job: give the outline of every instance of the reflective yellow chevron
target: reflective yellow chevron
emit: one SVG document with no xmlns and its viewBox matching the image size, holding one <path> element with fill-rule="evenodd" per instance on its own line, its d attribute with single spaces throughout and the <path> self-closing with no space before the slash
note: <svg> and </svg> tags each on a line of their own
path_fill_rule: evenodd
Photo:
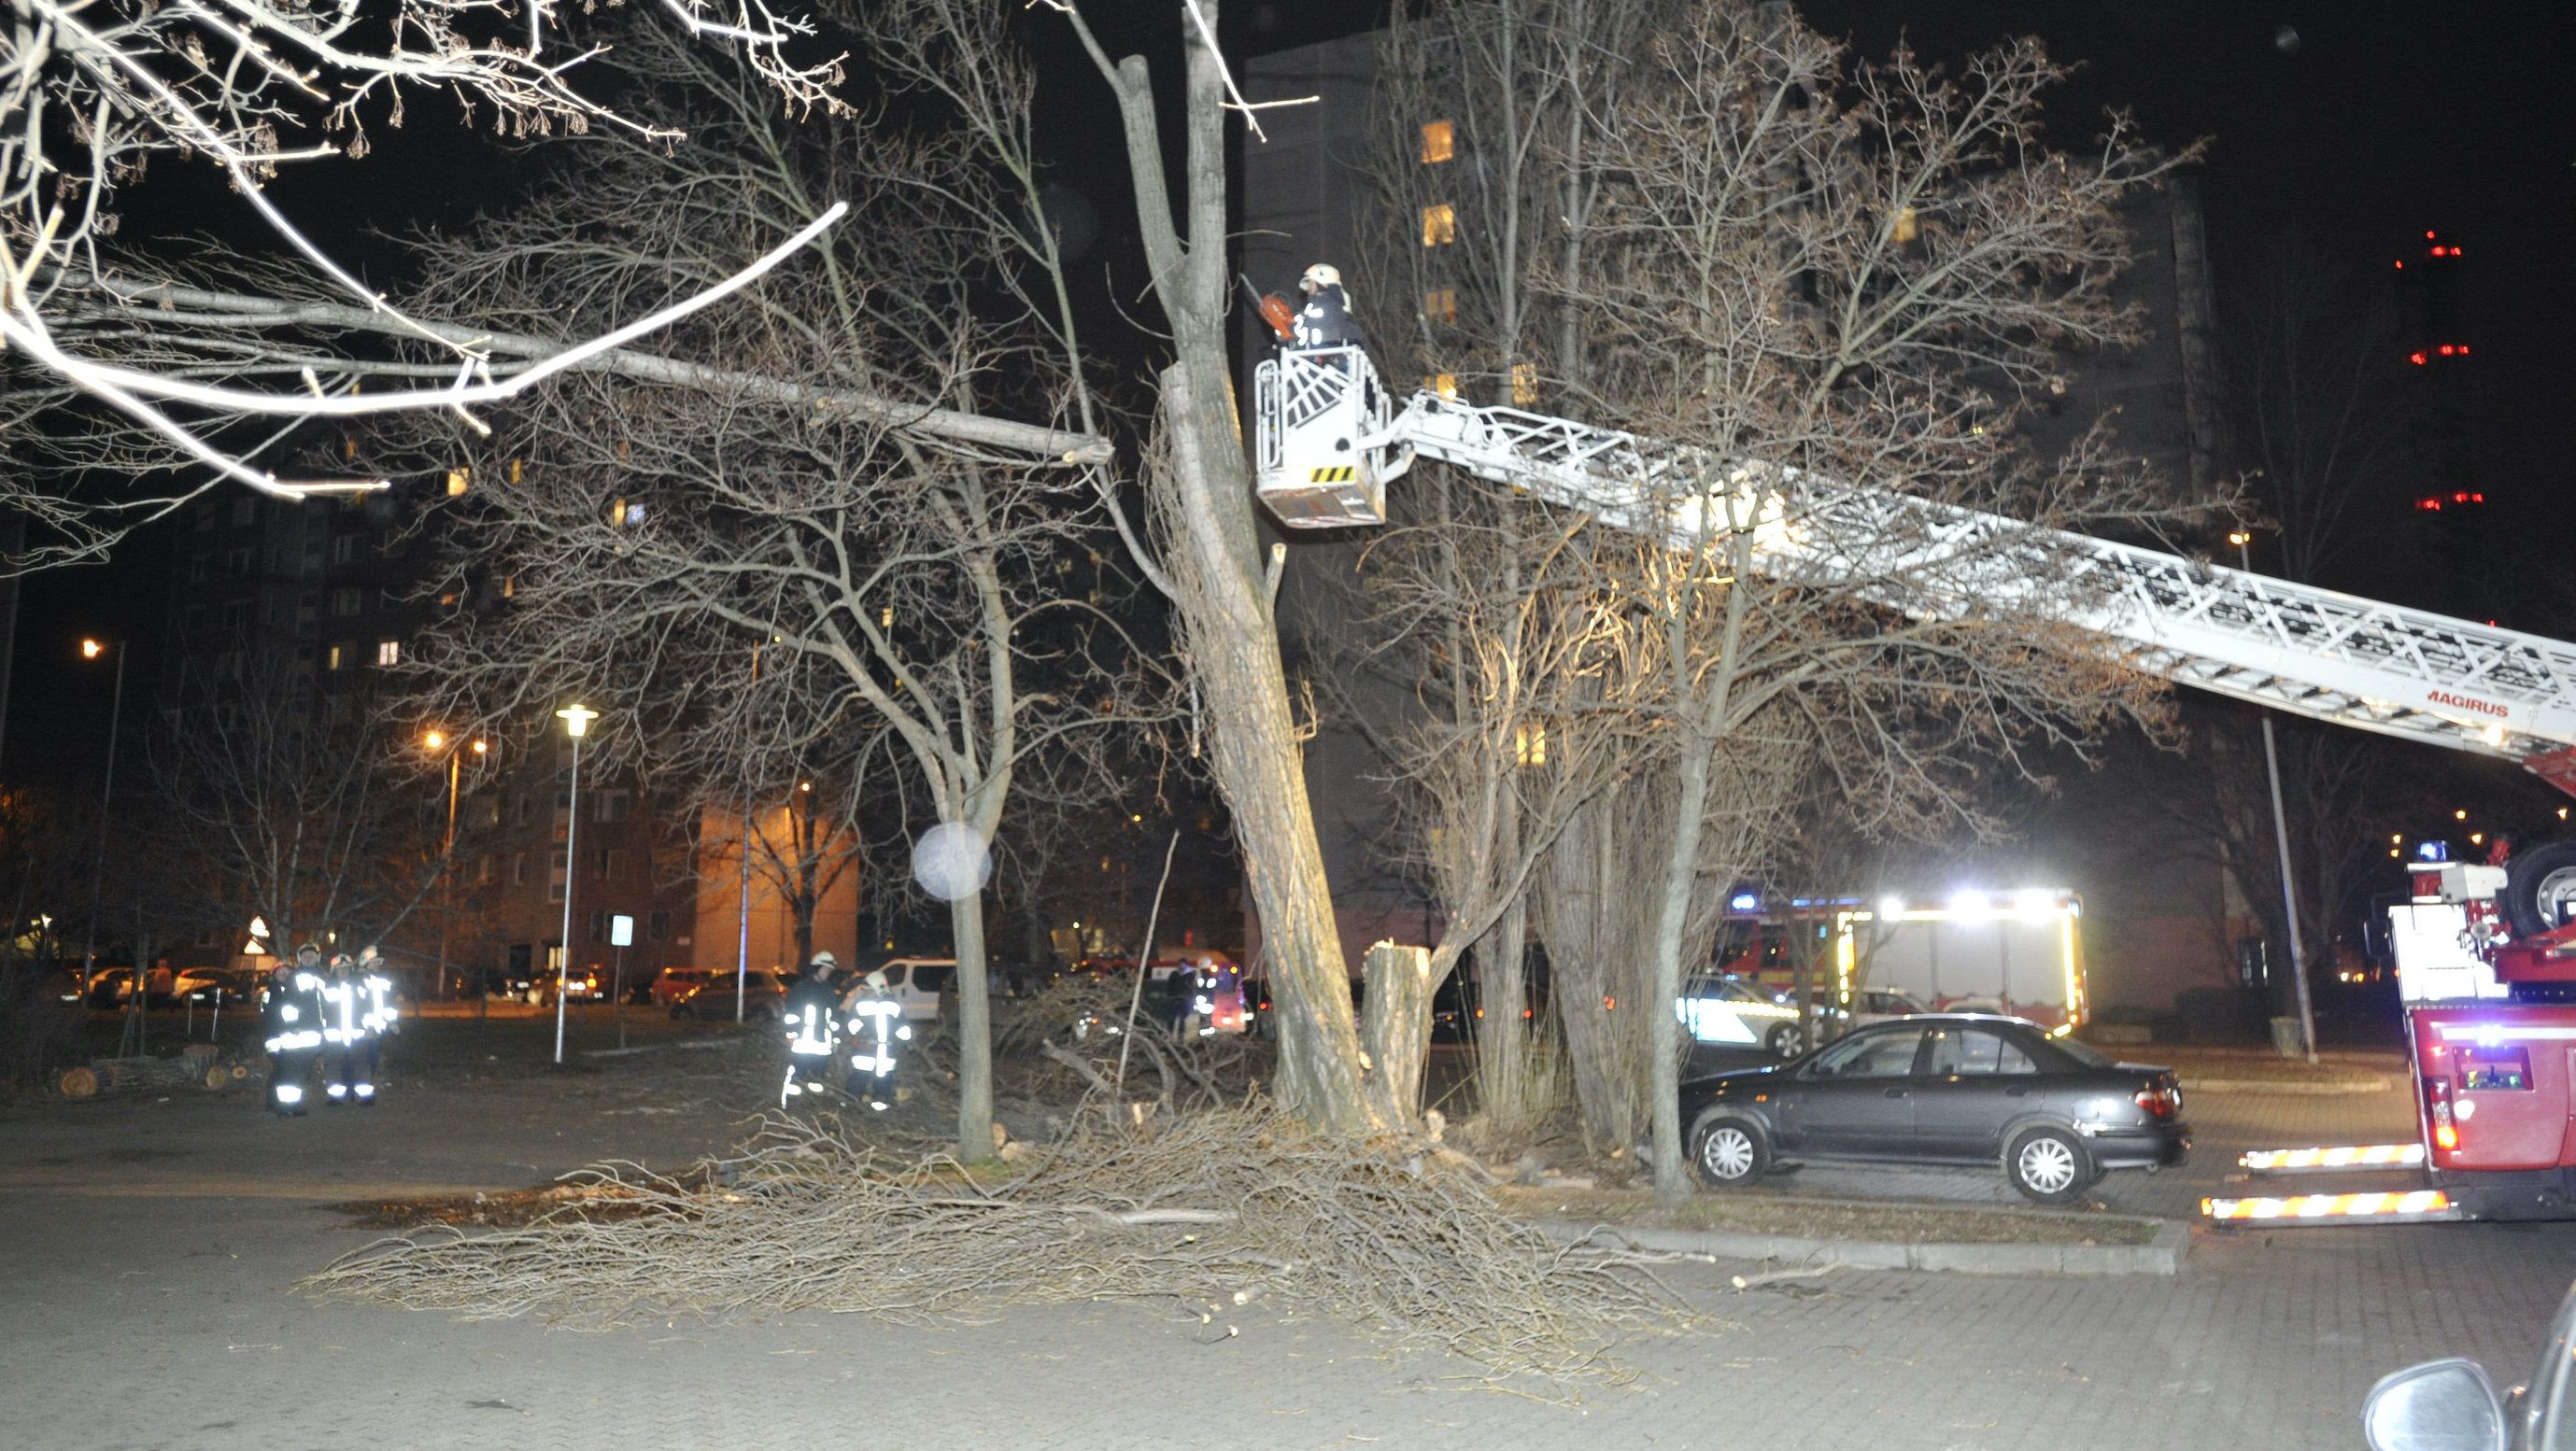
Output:
<svg viewBox="0 0 2576 1451">
<path fill-rule="evenodd" d="M 1344 483 L 1354 481 L 1356 476 L 1356 465 L 1351 465 L 1319 467 L 1310 470 L 1310 483 Z"/>
</svg>

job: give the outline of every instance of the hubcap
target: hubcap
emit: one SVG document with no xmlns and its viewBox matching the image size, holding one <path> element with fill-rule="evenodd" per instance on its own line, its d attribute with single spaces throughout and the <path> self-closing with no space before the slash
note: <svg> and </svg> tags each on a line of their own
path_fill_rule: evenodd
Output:
<svg viewBox="0 0 2576 1451">
<path fill-rule="evenodd" d="M 1712 1131 L 1704 1142 L 1702 1159 L 1714 1177 L 1730 1180 L 1743 1177 L 1750 1172 L 1753 1160 L 1753 1148 L 1749 1136 L 1740 1128 L 1722 1127 Z"/>
<path fill-rule="evenodd" d="M 2048 1194 L 2063 1192 L 2073 1183 L 2077 1174 L 2073 1150 L 2064 1141 L 2043 1136 L 2024 1145 L 2019 1157 L 2019 1167 L 2025 1181 L 2033 1188 Z"/>
<path fill-rule="evenodd" d="M 2550 874 L 2541 881 L 2535 894 L 2538 909 L 2544 920 L 2554 926 L 2576 919 L 2576 868 L 2567 868 Z"/>
</svg>

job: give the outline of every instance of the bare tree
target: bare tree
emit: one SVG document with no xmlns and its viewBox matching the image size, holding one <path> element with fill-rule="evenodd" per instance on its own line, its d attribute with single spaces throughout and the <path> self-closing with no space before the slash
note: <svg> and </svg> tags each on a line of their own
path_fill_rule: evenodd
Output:
<svg viewBox="0 0 2576 1451">
<path fill-rule="evenodd" d="M 1524 897 L 1534 871 L 1569 820 L 1627 772 L 1629 715 L 1604 689 L 1605 666 L 1623 629 L 1597 585 L 1588 520 L 1519 506 L 1442 471 L 1398 512 L 1399 526 L 1369 547 L 1342 598 L 1325 609 L 1346 624 L 1322 645 L 1334 714 L 1370 736 L 1399 816 L 1402 863 L 1427 881 L 1445 920 L 1420 990 L 1427 996 L 1450 978 L 1471 946 L 1480 952 L 1480 1101 L 1509 1120 L 1525 1117 L 1535 1080 L 1522 957 Z M 1428 1042 L 1377 1062 L 1402 1107 L 1411 1110 Z M 1412 1020 L 1426 1007 L 1372 987 L 1366 1003 L 1369 1020 Z M 1385 1026 L 1370 1027 L 1372 1040 L 1393 1041 Z"/>
<path fill-rule="evenodd" d="M 235 653 L 183 673 L 180 698 L 148 741 L 147 766 L 161 810 L 154 831 L 171 859 L 184 862 L 207 911 L 201 920 L 229 934 L 244 932 L 254 917 L 264 920 L 279 951 L 334 930 L 368 942 L 389 936 L 432 897 L 445 863 L 442 797 L 432 787 L 432 771 L 409 746 L 408 733 L 384 723 L 360 693 L 323 693 L 310 673 L 281 655 Z"/>
<path fill-rule="evenodd" d="M 1323 1126 L 1356 1129 L 1398 1123 L 1405 1113 L 1368 1077 L 1301 761 L 1301 734 L 1281 657 L 1273 590 L 1254 513 L 1251 472 L 1233 403 L 1226 322 L 1233 284 L 1228 265 L 1226 175 L 1229 110 L 1256 125 L 1215 47 L 1218 0 L 1194 0 L 1174 15 L 1184 56 L 1182 81 L 1172 97 L 1159 92 L 1145 56 L 1113 57 L 1074 0 L 1042 0 L 1067 21 L 1119 109 L 1150 287 L 1168 339 L 1170 361 L 1157 371 L 1156 440 L 1142 475 L 1152 535 L 1120 525 L 1139 566 L 1174 605 L 1181 649 L 1204 704 L 1210 766 L 1231 810 L 1262 935 L 1282 1045 L 1274 1088 L 1285 1108 Z M 1176 99 L 1185 154 L 1167 170 L 1159 110 Z"/>
<path fill-rule="evenodd" d="M 2182 517 L 2153 482 L 2122 468 L 2099 431 L 2051 468 L 2022 457 L 2011 427 L 2019 394 L 2062 389 L 2062 349 L 2127 343 L 2137 322 L 2108 295 L 2127 250 L 2113 204 L 2166 163 L 2136 147 L 2117 120 L 2093 155 L 2071 159 L 2038 144 L 2038 98 L 2064 72 L 2026 42 L 1972 58 L 1954 80 L 1907 55 L 1860 66 L 1778 6 L 1697 6 L 1658 33 L 1647 64 L 1589 56 L 1580 37 L 1532 36 L 1532 64 L 1592 65 L 1618 81 L 1583 112 L 1584 148 L 1549 158 L 1586 207 L 1579 247 L 1542 248 L 1522 265 L 1572 351 L 1513 363 L 1516 402 L 1546 395 L 1561 411 L 1660 440 L 1653 478 L 1625 481 L 1628 517 L 1654 532 L 1596 583 L 1635 622 L 1636 664 L 1620 686 L 1656 744 L 1662 845 L 1614 875 L 1648 884 L 1652 973 L 1641 1000 L 1670 1004 L 1709 945 L 1711 891 L 1764 860 L 1811 758 L 1868 832 L 1992 831 L 1978 788 L 1987 771 L 2035 772 L 2029 742 L 2078 742 L 2110 718 L 2152 714 L 2154 690 L 2068 621 L 2072 592 L 2037 588 L 2029 536 L 1941 528 L 1958 504 L 2054 527 L 2156 528 Z M 1675 1088 L 1681 1035 L 1670 1013 L 1646 1013 L 1645 1081 L 1660 1198 L 1685 1189 Z M 1582 1024 L 1566 1020 L 1579 1084 L 1612 1076 L 1585 1069 Z M 1560 969 L 1560 1013 L 1580 1000 Z M 1550 330 L 1536 329 L 1511 344 L 1536 350 Z M 1551 935 L 1580 914 L 1548 910 Z"/>
<path fill-rule="evenodd" d="M 265 185 L 287 166 L 366 155 L 371 125 L 401 125 L 410 106 L 425 105 L 518 137 L 609 128 L 671 142 L 679 136 L 629 121 L 575 84 L 598 46 L 565 36 L 555 0 L 470 4 L 409 0 L 369 13 L 263 0 L 95 6 L 51 0 L 12 0 L 12 24 L 0 38 L 0 84 L 11 98 L 12 123 L 0 132 L 0 332 L 29 408 L 80 400 L 115 422 L 104 445 L 138 465 L 184 463 L 193 478 L 228 479 L 280 497 L 385 487 L 381 479 L 286 480 L 253 460 L 279 439 L 279 422 L 492 403 L 738 290 L 765 265 L 758 262 L 711 287 L 507 376 L 494 376 L 489 341 L 407 315 L 331 256 L 268 195 Z M 337 356 L 263 345 L 259 296 L 241 313 L 212 307 L 182 318 L 143 299 L 151 284 L 123 278 L 105 250 L 119 223 L 119 194 L 137 186 L 154 164 L 217 167 L 288 266 L 352 315 L 351 326 L 437 345 L 444 374 L 435 386 L 360 394 Z M 700 0 L 662 0 L 660 19 L 676 34 L 741 55 L 790 108 L 838 108 L 839 56 L 792 56 L 813 27 L 754 0 L 723 9 Z M 40 546 L 33 559 L 92 557 L 134 523 L 168 512 L 176 498 L 99 498 L 14 476 L 6 497 L 63 537 Z M 264 420 L 270 436 L 232 434 L 240 420 Z"/>
<path fill-rule="evenodd" d="M 419 653 L 423 672 L 488 710 L 525 718 L 575 689 L 608 706 L 609 743 L 650 759 L 658 776 L 739 789 L 745 759 L 852 781 L 863 758 L 899 762 L 914 825 L 967 833 L 940 889 L 959 963 L 960 1146 L 976 1158 L 990 1152 L 991 1083 L 982 862 L 1030 761 L 1071 752 L 1091 732 L 1150 715 L 1152 661 L 1122 644 L 1108 611 L 1055 593 L 1055 565 L 1100 530 L 1094 489 L 1079 473 L 924 445 L 894 422 L 781 404 L 764 391 L 583 378 L 523 402 L 471 464 L 475 483 L 456 511 L 456 559 L 508 581 L 506 602 L 458 617 Z M 989 395 L 1050 407 L 1063 386 L 1039 335 L 981 322 L 978 292 L 1008 283 L 1014 243 L 990 221 L 1006 209 L 991 170 L 950 147 L 783 119 L 755 79 L 725 75 L 699 51 L 644 43 L 625 62 L 690 98 L 691 149 L 589 148 L 568 161 L 583 178 L 477 235 L 434 250 L 429 289 L 499 319 L 563 314 L 562 279 L 579 280 L 571 313 L 609 312 L 672 275 L 720 270 L 732 237 L 806 210 L 819 189 L 862 198 L 868 225 L 772 273 L 755 306 L 690 328 L 689 344 L 746 372 L 978 408 Z M 778 854 L 794 894 L 818 883 L 827 843 L 801 839 Z M 1024 73 L 986 81 L 1025 87 Z"/>
</svg>

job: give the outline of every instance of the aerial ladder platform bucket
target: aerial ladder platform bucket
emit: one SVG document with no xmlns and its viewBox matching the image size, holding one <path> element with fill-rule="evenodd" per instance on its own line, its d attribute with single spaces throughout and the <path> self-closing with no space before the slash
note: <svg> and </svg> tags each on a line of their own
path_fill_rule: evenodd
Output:
<svg viewBox="0 0 2576 1451">
<path fill-rule="evenodd" d="M 1379 526 L 1385 523 L 1385 485 L 1412 465 L 1412 448 L 1391 444 L 1388 433 L 1393 404 L 1362 348 L 1286 349 L 1258 365 L 1255 377 L 1256 493 L 1283 525 L 1296 529 Z"/>
</svg>

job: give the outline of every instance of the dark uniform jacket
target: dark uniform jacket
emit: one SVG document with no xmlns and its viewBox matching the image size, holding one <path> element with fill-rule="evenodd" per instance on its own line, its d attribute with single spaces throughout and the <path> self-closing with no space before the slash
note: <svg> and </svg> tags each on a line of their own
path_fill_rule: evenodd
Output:
<svg viewBox="0 0 2576 1451">
<path fill-rule="evenodd" d="M 299 967 L 290 970 L 289 982 L 281 986 L 273 977 L 263 986 L 261 1001 L 264 1045 L 268 1052 L 277 1053 L 316 1049 L 321 1045 L 324 1022 L 320 972 Z"/>
<path fill-rule="evenodd" d="M 1339 284 L 1320 287 L 1309 296 L 1294 325 L 1296 348 L 1305 349 L 1361 346 L 1362 338 L 1349 313 L 1346 294 Z"/>
</svg>

